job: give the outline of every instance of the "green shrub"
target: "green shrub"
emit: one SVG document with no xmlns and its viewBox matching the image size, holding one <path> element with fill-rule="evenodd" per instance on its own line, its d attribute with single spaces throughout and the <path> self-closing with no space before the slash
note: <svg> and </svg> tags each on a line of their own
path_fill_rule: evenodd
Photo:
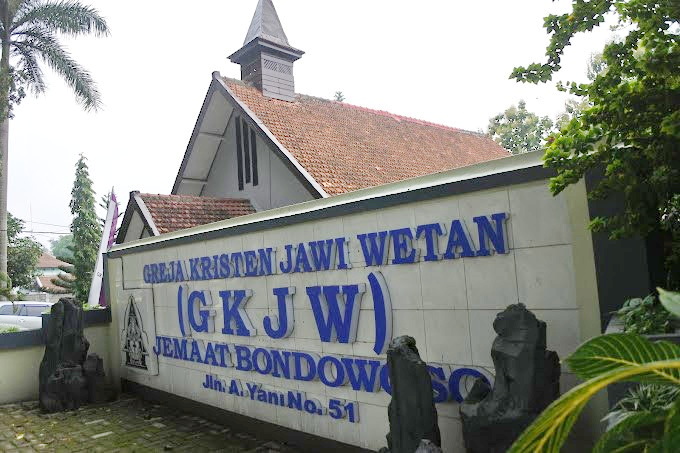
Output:
<svg viewBox="0 0 680 453">
<path fill-rule="evenodd" d="M 9 333 L 18 332 L 21 330 L 17 327 L 8 327 L 6 328 L 0 328 L 0 334 Z"/>
<path fill-rule="evenodd" d="M 649 295 L 643 299 L 637 298 L 627 300 L 622 307 L 617 313 L 624 323 L 623 331 L 627 333 L 646 334 L 657 334 L 670 333 L 675 330 L 675 325 L 673 315 L 667 311 L 654 295 Z"/>
</svg>

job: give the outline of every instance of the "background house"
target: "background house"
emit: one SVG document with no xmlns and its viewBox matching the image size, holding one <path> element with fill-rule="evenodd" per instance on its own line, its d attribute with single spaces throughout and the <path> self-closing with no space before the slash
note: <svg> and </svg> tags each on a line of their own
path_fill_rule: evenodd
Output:
<svg viewBox="0 0 680 453">
<path fill-rule="evenodd" d="M 36 278 L 35 287 L 28 295 L 30 299 L 51 302 L 55 302 L 62 297 L 70 297 L 71 295 L 62 288 L 52 283 L 52 280 L 65 273 L 60 267 L 68 267 L 70 264 L 60 260 L 45 251 L 39 258 L 37 266 L 39 274 Z"/>
</svg>

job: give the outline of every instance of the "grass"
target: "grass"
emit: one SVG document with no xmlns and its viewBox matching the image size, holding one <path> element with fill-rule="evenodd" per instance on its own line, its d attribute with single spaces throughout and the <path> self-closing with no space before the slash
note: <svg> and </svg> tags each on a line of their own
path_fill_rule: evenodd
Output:
<svg viewBox="0 0 680 453">
<path fill-rule="evenodd" d="M 0 334 L 9 333 L 19 332 L 21 330 L 17 327 L 8 327 L 6 328 L 0 328 Z"/>
</svg>

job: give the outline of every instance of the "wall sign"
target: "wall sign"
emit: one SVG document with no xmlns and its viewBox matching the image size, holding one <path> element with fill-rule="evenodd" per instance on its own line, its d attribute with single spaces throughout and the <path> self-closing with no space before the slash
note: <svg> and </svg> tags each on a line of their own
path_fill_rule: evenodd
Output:
<svg viewBox="0 0 680 453">
<path fill-rule="evenodd" d="M 272 246 L 251 250 L 234 250 L 215 255 L 145 264 L 143 268 L 143 280 L 149 284 L 176 284 L 176 322 L 182 337 L 155 336 L 155 327 L 145 321 L 153 318 L 153 297 L 146 296 L 144 324 L 136 319 L 141 309 L 135 298 L 130 297 L 124 318 L 126 327 L 122 333 L 125 366 L 135 368 L 150 367 L 151 358 L 163 357 L 274 377 L 281 380 L 281 387 L 287 387 L 286 381 L 318 381 L 329 388 L 347 386 L 356 391 L 390 393 L 389 372 L 384 356 L 392 336 L 392 298 L 401 296 L 390 293 L 389 284 L 381 270 L 387 266 L 481 257 L 508 253 L 504 212 L 473 218 L 476 241 L 472 241 L 465 222 L 456 218 L 447 224 L 434 223 L 383 231 L 361 233 L 353 237 L 341 237 L 287 244 L 280 249 Z M 291 336 L 295 331 L 294 301 L 311 309 L 320 342 L 352 344 L 356 341 L 361 306 L 366 303 L 373 308 L 373 312 L 366 311 L 375 327 L 373 346 L 374 357 L 345 356 L 246 344 L 238 341 L 239 337 L 265 336 L 273 342 Z M 284 391 L 268 389 L 257 383 L 225 378 L 208 372 L 196 385 L 207 391 L 214 391 L 323 416 L 357 422 L 359 418 L 357 402 L 330 398 L 327 406 L 297 390 Z M 329 272 L 351 268 L 349 250 L 354 241 L 358 243 L 366 272 L 364 280 L 338 285 L 280 286 L 256 297 L 267 297 L 275 310 L 263 318 L 261 325 L 254 325 L 248 313 L 248 303 L 255 294 L 252 289 L 229 289 L 229 279 L 247 279 L 279 274 Z M 428 363 L 433 385 L 433 397 L 436 402 L 462 401 L 472 380 L 478 377 L 494 379 L 488 371 L 480 367 L 465 367 Z M 201 287 L 203 281 L 227 279 L 226 289 L 217 291 Z M 151 346 L 144 343 L 145 335 L 155 340 Z M 195 334 L 210 334 L 210 340 L 200 339 Z"/>
</svg>

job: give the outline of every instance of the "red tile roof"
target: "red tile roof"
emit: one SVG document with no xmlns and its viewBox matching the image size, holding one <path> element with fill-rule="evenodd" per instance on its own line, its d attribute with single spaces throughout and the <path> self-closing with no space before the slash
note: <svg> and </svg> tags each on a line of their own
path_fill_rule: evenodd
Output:
<svg viewBox="0 0 680 453">
<path fill-rule="evenodd" d="M 50 281 L 58 276 L 50 275 L 52 276 L 37 276 L 40 284 L 40 289 L 48 290 L 49 291 L 59 293 L 66 293 L 69 291 L 54 284 Z"/>
<path fill-rule="evenodd" d="M 141 193 L 139 194 L 150 213 L 156 227 L 161 234 L 227 219 L 256 212 L 249 200 L 243 199 L 206 197 L 183 195 L 166 195 Z"/>
<path fill-rule="evenodd" d="M 36 268 L 57 268 L 60 266 L 70 266 L 69 264 L 60 260 L 48 253 L 43 253 L 40 257 Z"/>
<path fill-rule="evenodd" d="M 465 166 L 509 156 L 509 152 L 485 135 L 362 107 L 298 94 L 294 103 L 264 97 L 259 90 L 235 79 L 223 78 L 228 87 L 265 125 L 278 140 L 300 163 L 330 195 L 338 194 Z"/>
</svg>

